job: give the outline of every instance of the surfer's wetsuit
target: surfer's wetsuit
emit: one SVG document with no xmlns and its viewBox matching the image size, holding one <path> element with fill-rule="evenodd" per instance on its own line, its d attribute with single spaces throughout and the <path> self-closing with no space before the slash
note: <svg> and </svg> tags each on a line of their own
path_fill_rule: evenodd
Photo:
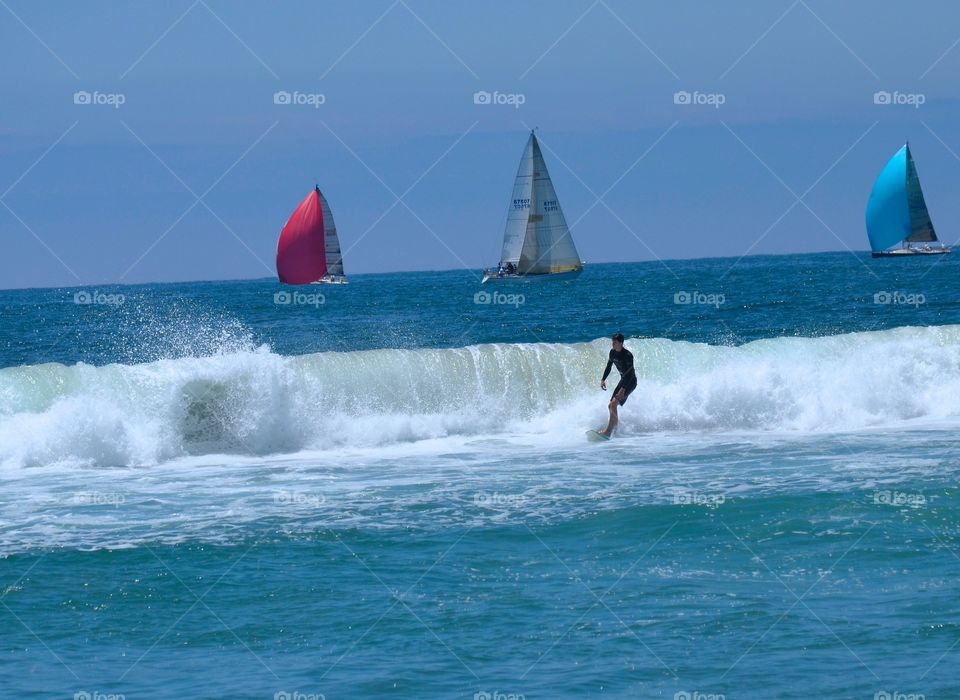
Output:
<svg viewBox="0 0 960 700">
<path fill-rule="evenodd" d="M 616 366 L 621 376 L 620 380 L 613 392 L 614 397 L 616 397 L 621 388 L 625 390 L 623 398 L 618 400 L 621 406 L 625 403 L 627 398 L 637 386 L 637 381 L 634 369 L 634 362 L 632 353 L 624 347 L 621 351 L 610 350 L 608 361 L 602 377 L 603 382 L 609 376 L 612 366 Z"/>
</svg>

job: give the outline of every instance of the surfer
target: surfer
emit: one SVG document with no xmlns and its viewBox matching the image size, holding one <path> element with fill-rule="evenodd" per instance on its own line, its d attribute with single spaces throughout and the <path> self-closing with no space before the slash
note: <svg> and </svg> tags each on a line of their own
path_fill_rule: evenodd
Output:
<svg viewBox="0 0 960 700">
<path fill-rule="evenodd" d="M 634 362 L 632 353 L 624 347 L 624 337 L 621 333 L 617 333 L 612 336 L 612 346 L 600 385 L 602 390 L 606 390 L 606 379 L 615 365 L 620 374 L 620 380 L 613 392 L 608 408 L 610 416 L 607 427 L 597 433 L 604 436 L 611 436 L 619 421 L 618 416 L 618 407 L 624 404 L 637 385 L 637 381 L 634 369 Z"/>
</svg>

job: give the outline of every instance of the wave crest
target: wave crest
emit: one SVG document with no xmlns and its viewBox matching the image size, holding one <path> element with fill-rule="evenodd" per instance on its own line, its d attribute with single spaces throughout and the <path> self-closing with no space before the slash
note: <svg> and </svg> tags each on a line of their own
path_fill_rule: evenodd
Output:
<svg viewBox="0 0 960 700">
<path fill-rule="evenodd" d="M 597 389 L 609 341 L 574 344 L 492 344 L 453 349 L 376 350 L 283 357 L 263 348 L 204 357 L 187 357 L 134 365 L 36 365 L 0 370 L 0 462 L 9 466 L 33 466 L 67 461 L 98 465 L 150 464 L 185 455 L 217 453 L 259 454 L 328 448 L 347 443 L 370 446 L 458 434 L 495 434 L 505 432 L 568 432 L 603 420 L 605 400 Z M 773 338 L 732 347 L 653 339 L 629 340 L 641 381 L 623 412 L 624 432 L 711 430 L 837 431 L 900 423 L 915 419 L 952 420 L 960 415 L 960 325 L 925 328 L 907 328 L 815 338 Z"/>
</svg>

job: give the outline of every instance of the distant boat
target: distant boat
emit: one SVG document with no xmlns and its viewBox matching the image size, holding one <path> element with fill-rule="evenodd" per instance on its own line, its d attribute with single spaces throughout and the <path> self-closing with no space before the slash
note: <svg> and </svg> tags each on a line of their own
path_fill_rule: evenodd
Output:
<svg viewBox="0 0 960 700">
<path fill-rule="evenodd" d="M 910 255 L 927 255 L 950 253 L 950 248 L 942 244 L 934 246 L 929 244 L 939 243 L 923 195 L 916 168 L 907 143 L 888 161 L 875 182 L 866 208 L 866 224 L 873 257 L 896 257 Z"/>
<path fill-rule="evenodd" d="M 305 197 L 292 214 L 280 234 L 277 249 L 276 266 L 279 279 L 282 283 L 298 285 L 318 283 L 335 284 L 346 284 L 348 280 L 344 277 L 341 251 L 334 221 L 328 202 L 317 187 Z"/>
<path fill-rule="evenodd" d="M 580 274 L 583 264 L 580 259 L 562 211 L 536 136 L 532 131 L 520 162 L 509 207 L 500 262 L 496 268 L 485 270 L 483 281 L 574 278 Z"/>
</svg>

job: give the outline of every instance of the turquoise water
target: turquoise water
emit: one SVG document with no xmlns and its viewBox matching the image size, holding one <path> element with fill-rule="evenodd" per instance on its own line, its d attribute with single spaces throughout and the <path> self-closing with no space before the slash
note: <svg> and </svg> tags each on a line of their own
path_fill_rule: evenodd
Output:
<svg viewBox="0 0 960 700">
<path fill-rule="evenodd" d="M 589 266 L 576 282 L 499 286 L 497 299 L 475 299 L 478 279 L 466 272 L 355 276 L 348 287 L 281 288 L 273 280 L 0 292 L 0 686 L 3 697 L 240 697 L 655 697 L 959 697 L 960 609 L 956 428 L 960 425 L 960 300 L 955 259 L 881 260 L 838 254 Z M 606 395 L 597 387 L 611 333 L 619 329 L 636 357 L 640 385 L 623 410 L 621 432 L 609 443 L 588 443 L 582 432 L 604 422 Z"/>
</svg>

